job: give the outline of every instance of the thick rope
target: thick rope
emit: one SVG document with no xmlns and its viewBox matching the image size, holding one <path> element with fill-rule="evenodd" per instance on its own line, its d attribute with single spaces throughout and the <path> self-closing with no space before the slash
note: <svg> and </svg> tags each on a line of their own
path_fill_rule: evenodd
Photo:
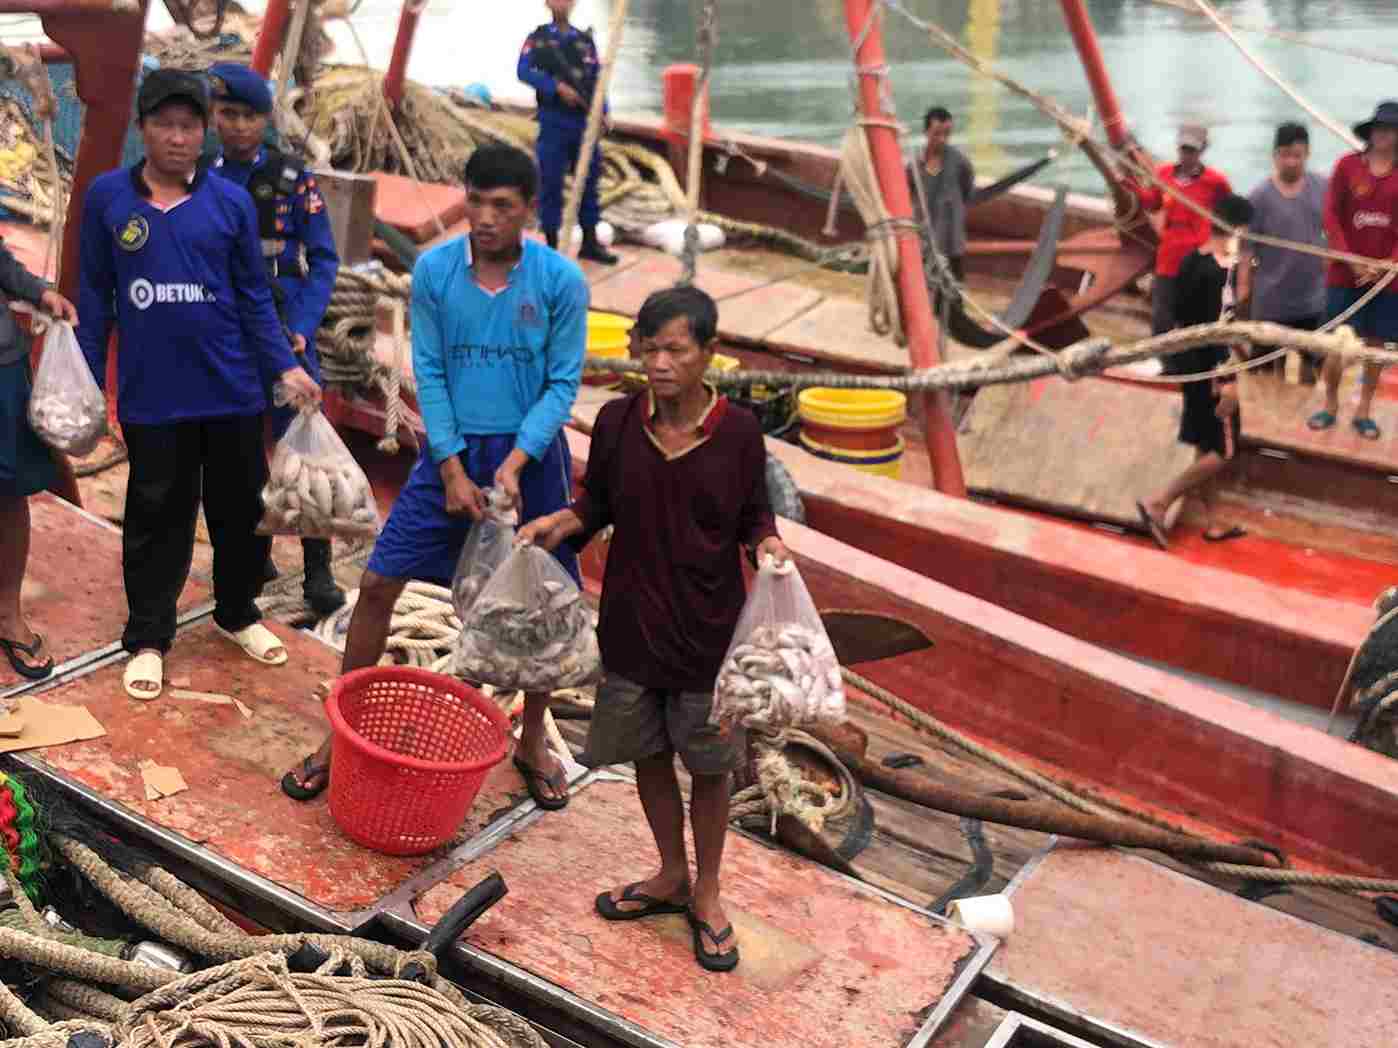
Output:
<svg viewBox="0 0 1398 1048">
<path fill-rule="evenodd" d="M 99 989 L 70 979 L 55 978 L 48 981 L 44 990 L 50 999 L 88 1016 L 110 1023 L 116 1022 L 127 1005 L 122 999 Z"/>
<path fill-rule="evenodd" d="M 1250 64 L 1270 80 L 1313 118 L 1341 139 L 1353 150 L 1362 151 L 1365 145 L 1344 125 L 1319 109 L 1248 48 L 1239 38 L 1232 28 L 1208 0 L 1193 0 L 1199 12 L 1208 18 Z"/>
<path fill-rule="evenodd" d="M 406 308 L 403 300 L 396 298 L 387 299 L 391 307 L 395 356 L 393 366 L 388 377 L 386 394 L 387 406 L 384 427 L 384 436 L 377 444 L 377 450 L 395 456 L 400 449 L 398 434 L 401 425 L 404 408 L 402 397 L 403 378 L 407 370 L 410 350 L 406 327 Z"/>
<path fill-rule="evenodd" d="M 865 225 L 869 241 L 869 261 L 865 290 L 869 313 L 869 328 L 877 334 L 890 337 L 899 345 L 906 344 L 898 295 L 897 280 L 900 264 L 897 238 L 917 226 L 909 222 L 895 222 L 888 210 L 880 187 L 868 139 L 861 122 L 846 133 L 841 151 L 840 166 L 841 181 L 850 194 Z"/>
<path fill-rule="evenodd" d="M 1297 33 L 1254 22 L 1242 22 L 1227 18 L 1227 23 L 1234 29 L 1265 35 L 1297 45 L 1391 67 L 1398 68 L 1398 61 L 1389 54 L 1317 41 Z M 1151 3 L 1187 14 L 1202 17 L 1201 13 L 1190 0 L 1147 0 Z"/>
<path fill-rule="evenodd" d="M 588 118 L 559 230 L 560 246 L 568 258 L 576 258 L 581 242 L 573 239 L 573 230 L 577 223 L 584 189 L 589 177 L 595 151 L 603 128 L 606 100 L 622 43 L 628 0 L 614 0 L 606 53 L 601 71 L 591 99 Z"/>
<path fill-rule="evenodd" d="M 222 935 L 241 935 L 246 933 L 196 891 L 186 885 L 163 868 L 151 865 L 139 873 L 140 881 L 161 895 L 175 907 L 210 931 Z"/>
</svg>

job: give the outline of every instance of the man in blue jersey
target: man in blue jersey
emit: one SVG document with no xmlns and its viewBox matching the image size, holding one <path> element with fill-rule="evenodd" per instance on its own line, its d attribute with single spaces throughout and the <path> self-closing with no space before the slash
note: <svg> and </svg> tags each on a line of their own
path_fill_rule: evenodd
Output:
<svg viewBox="0 0 1398 1048">
<path fill-rule="evenodd" d="M 208 69 L 214 104 L 213 115 L 222 150 L 204 160 L 210 170 L 243 186 L 252 196 L 257 215 L 262 256 L 266 264 L 277 309 L 299 362 L 318 383 L 321 375 L 314 340 L 333 291 L 339 262 L 327 211 L 314 179 L 298 158 L 264 145 L 273 102 L 267 82 L 249 66 L 225 61 Z M 302 539 L 304 575 L 303 594 L 311 608 L 323 617 L 343 606 L 345 599 L 331 572 L 331 545 L 329 539 Z M 271 407 L 274 433 L 280 438 L 295 416 L 294 408 Z M 267 577 L 277 577 L 269 560 Z"/>
<path fill-rule="evenodd" d="M 118 412 L 131 462 L 123 527 L 123 567 L 129 614 L 122 645 L 133 655 L 125 674 L 125 689 L 135 699 L 152 699 L 163 689 L 163 657 L 175 638 L 177 600 L 189 572 L 201 496 L 214 553 L 215 624 L 248 655 L 267 665 L 282 664 L 288 656 L 277 637 L 262 625 L 255 599 L 271 540 L 256 535 L 267 468 L 263 439 L 264 388 L 278 380 L 303 401 L 319 399 L 319 387 L 298 364 L 276 314 L 258 246 L 256 215 L 248 192 L 227 180 L 209 178 L 196 166 L 209 115 L 203 81 L 178 70 L 158 70 L 147 76 L 138 94 L 138 118 L 147 156 L 140 164 L 98 176 L 87 192 L 82 219 L 78 339 L 99 384 L 105 380 L 108 342 L 114 325 L 119 333 Z"/>
<path fill-rule="evenodd" d="M 537 143 L 537 157 L 540 171 L 539 220 L 550 247 L 558 248 L 563 206 L 564 178 L 578 163 L 589 110 L 602 67 L 591 32 L 579 30 L 569 22 L 576 0 L 545 0 L 553 20 L 537 28 L 524 42 L 517 68 L 518 78 L 536 90 L 540 128 Z M 579 215 L 583 236 L 579 257 L 606 265 L 616 264 L 618 260 L 597 238 L 597 226 L 601 216 L 598 187 L 602 164 L 600 151 L 595 149 L 584 186 Z"/>
<path fill-rule="evenodd" d="M 394 507 L 367 565 L 347 637 L 342 672 L 375 665 L 383 652 L 395 602 L 410 578 L 448 585 L 473 521 L 481 520 L 486 504 L 482 489 L 494 487 L 510 495 L 525 522 L 565 508 L 571 496 L 571 461 L 563 432 L 581 380 L 589 291 L 579 267 L 554 251 L 522 236 L 537 192 L 537 173 L 528 155 L 508 146 L 481 146 L 464 169 L 470 234 L 444 243 L 423 254 L 414 267 L 411 310 L 413 363 L 427 443 Z M 516 762 L 537 805 L 548 810 L 564 807 L 568 798 L 563 768 L 547 746 L 544 729 L 547 695 L 527 695 Z M 282 779 L 283 791 L 300 800 L 315 797 L 329 784 L 329 739 Z M 576 554 L 562 550 L 556 555 L 573 577 L 578 578 Z"/>
</svg>

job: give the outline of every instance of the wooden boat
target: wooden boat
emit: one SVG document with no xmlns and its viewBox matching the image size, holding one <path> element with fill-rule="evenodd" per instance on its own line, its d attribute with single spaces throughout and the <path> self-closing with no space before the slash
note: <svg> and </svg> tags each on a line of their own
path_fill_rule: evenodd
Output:
<svg viewBox="0 0 1398 1048">
<path fill-rule="evenodd" d="M 615 866 L 646 853 L 630 786 L 608 772 L 577 773 L 574 804 L 562 815 L 543 815 L 525 800 L 514 771 L 500 767 L 489 781 L 457 843 L 420 861 L 383 858 L 354 847 L 336 829 L 323 803 L 295 806 L 276 790 L 278 776 L 323 730 L 319 703 L 312 693 L 339 657 L 320 642 L 278 626 L 294 660 L 284 672 L 253 672 L 212 632 L 201 564 L 184 596 L 182 630 L 169 675 L 189 674 L 194 688 L 236 694 L 252 709 L 245 721 L 231 706 L 133 704 L 120 693 L 118 640 L 123 606 L 116 530 L 68 504 L 44 497 L 36 502 L 28 613 L 54 642 L 62 664 L 54 680 L 13 694 L 86 707 L 107 733 L 98 739 L 45 747 L 9 759 L 91 813 L 94 822 L 153 849 L 191 884 L 264 927 L 354 930 L 370 922 L 394 941 L 408 941 L 488 868 L 505 871 L 512 896 L 470 932 L 451 960 L 451 974 L 470 990 L 524 1012 L 558 1044 L 666 1046 L 681 1044 L 979 1045 L 1068 1042 L 1064 1029 L 1101 1043 L 1382 1043 L 1396 1016 L 1383 989 L 1398 972 L 1390 947 L 1398 940 L 1365 900 L 1307 890 L 1269 896 L 1261 904 L 1231 894 L 1236 883 L 1216 873 L 1083 849 L 1021 831 L 992 831 L 993 867 L 986 889 L 1010 888 L 1021 923 L 1006 945 L 967 934 L 907 901 L 940 895 L 965 872 L 957 822 L 873 793 L 877 825 L 865 850 L 848 861 L 863 884 L 742 835 L 733 841 L 729 893 L 746 960 L 721 986 L 700 977 L 679 921 L 606 926 L 588 916 L 591 897 L 624 873 Z M 1025 767 L 1216 839 L 1260 838 L 1282 849 L 1297 868 L 1387 874 L 1398 841 L 1398 764 L 1027 619 L 832 534 L 836 522 L 878 532 L 877 542 L 924 537 L 914 525 L 944 517 L 959 523 L 936 559 L 1052 595 L 1074 592 L 1085 617 L 1100 593 L 1162 615 L 1185 591 L 1143 596 L 1121 579 L 1100 536 L 903 486 L 896 489 L 791 456 L 821 528 L 783 528 L 820 608 L 856 612 L 919 639 L 895 656 L 872 650 L 851 660 L 862 675 Z M 908 730 L 868 695 L 854 694 L 855 721 L 870 733 L 870 757 L 899 752 L 923 759 L 919 774 L 984 792 L 1036 790 Z M 184 771 L 189 791 L 154 802 L 144 797 L 134 765 L 146 755 Z M 365 440 L 352 442 L 385 498 L 401 486 L 412 455 L 377 453 Z M 84 65 L 83 2 L 51 5 L 50 32 Z M 1292 605 L 1292 634 L 1270 621 L 1282 600 L 1257 613 L 1252 627 L 1265 642 L 1296 635 L 1302 620 L 1333 609 Z M 1214 598 L 1212 623 L 1236 625 L 1216 575 L 1199 577 L 1192 603 Z M 371 429 L 378 405 L 352 398 L 338 404 L 344 424 Z M 605 549 L 592 547 L 584 565 L 590 590 L 598 587 Z M 581 428 L 568 434 L 580 470 L 590 449 Z M 90 109 L 87 143 L 103 139 L 101 108 Z M 105 112 L 124 127 L 126 104 L 113 90 Z M 1298 992 L 1277 995 L 1283 965 Z M 890 514 L 888 492 L 907 498 Z"/>
</svg>

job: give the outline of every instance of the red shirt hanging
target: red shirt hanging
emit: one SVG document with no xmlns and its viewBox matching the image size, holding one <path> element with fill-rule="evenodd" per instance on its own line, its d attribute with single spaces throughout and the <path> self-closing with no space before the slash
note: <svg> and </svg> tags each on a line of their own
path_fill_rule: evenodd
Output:
<svg viewBox="0 0 1398 1048">
<path fill-rule="evenodd" d="M 1337 162 L 1329 184 L 1325 213 L 1325 226 L 1330 248 L 1383 261 L 1398 260 L 1398 169 L 1380 178 L 1372 175 L 1364 153 L 1349 153 Z M 1357 283 L 1350 264 L 1332 260 L 1327 269 L 1327 285 L 1333 287 L 1356 287 Z"/>
<path fill-rule="evenodd" d="M 1148 212 L 1163 209 L 1163 229 L 1161 233 L 1155 272 L 1158 276 L 1175 277 L 1185 256 L 1208 241 L 1210 233 L 1209 221 L 1157 185 L 1144 187 L 1129 179 L 1124 183 L 1137 197 Z M 1203 208 L 1211 211 L 1222 198 L 1233 192 L 1226 176 L 1213 168 L 1205 167 L 1194 177 L 1180 176 L 1176 165 L 1166 164 L 1156 169 L 1157 178 Z"/>
</svg>

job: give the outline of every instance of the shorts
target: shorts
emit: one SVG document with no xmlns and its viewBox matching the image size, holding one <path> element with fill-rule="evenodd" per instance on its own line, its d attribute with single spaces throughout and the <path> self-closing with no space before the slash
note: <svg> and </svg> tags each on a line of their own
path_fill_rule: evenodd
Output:
<svg viewBox="0 0 1398 1048">
<path fill-rule="evenodd" d="M 1216 391 L 1212 380 L 1186 382 L 1181 387 L 1184 400 L 1178 440 L 1183 443 L 1194 446 L 1201 453 L 1215 453 L 1226 459 L 1232 459 L 1236 453 L 1241 427 L 1240 411 L 1236 409 L 1228 419 L 1218 419 L 1216 412 L 1220 397 Z"/>
<path fill-rule="evenodd" d="M 21 497 L 32 495 L 55 486 L 59 479 L 59 472 L 53 454 L 32 429 L 28 421 L 28 408 L 31 386 L 29 361 L 26 356 L 9 364 L 0 365 L 0 496 Z"/>
<path fill-rule="evenodd" d="M 386 578 L 418 580 L 449 587 L 463 546 L 473 523 L 469 517 L 448 515 L 445 508 L 445 491 L 438 467 L 424 449 L 397 498 L 367 564 L 367 570 Z M 541 460 L 529 462 L 520 475 L 522 523 L 566 508 L 571 502 L 572 465 L 565 435 L 560 432 Z M 515 446 L 515 435 L 466 436 L 466 447 L 458 455 L 471 481 L 481 488 L 492 486 L 494 474 Z M 553 554 L 574 579 L 581 583 L 576 552 L 566 543 Z"/>
<path fill-rule="evenodd" d="M 586 748 L 580 760 L 589 767 L 635 762 L 650 757 L 678 754 L 691 775 L 720 775 L 734 770 L 745 757 L 746 732 L 739 724 L 724 730 L 707 724 L 713 701 L 713 691 L 671 691 L 648 688 L 607 671 L 598 687 Z"/>
<path fill-rule="evenodd" d="M 1386 291 L 1378 294 L 1360 310 L 1345 322 L 1363 338 L 1379 342 L 1398 342 L 1398 293 Z M 1327 287 L 1327 311 L 1330 318 L 1336 317 L 1346 311 L 1367 292 L 1367 288 Z"/>
</svg>

